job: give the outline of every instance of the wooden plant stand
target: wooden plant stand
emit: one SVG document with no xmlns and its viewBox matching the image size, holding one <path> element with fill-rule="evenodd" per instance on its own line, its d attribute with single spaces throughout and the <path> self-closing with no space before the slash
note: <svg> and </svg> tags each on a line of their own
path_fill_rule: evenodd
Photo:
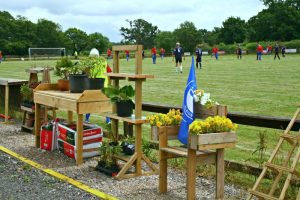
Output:
<svg viewBox="0 0 300 200">
<path fill-rule="evenodd" d="M 116 114 L 116 105 L 113 105 L 113 110 L 112 114 L 106 115 L 111 118 L 112 122 L 112 131 L 114 135 L 118 135 L 118 124 L 119 120 L 126 122 L 135 126 L 135 153 L 131 157 L 126 159 L 121 157 L 117 157 L 117 158 L 126 162 L 125 164 L 115 178 L 119 180 L 122 179 L 145 175 L 157 174 L 158 172 L 157 168 L 153 164 L 142 152 L 142 124 L 149 122 L 142 117 L 142 82 L 149 78 L 154 78 L 153 75 L 142 74 L 142 53 L 143 45 L 124 45 L 122 46 L 113 46 L 112 48 L 114 57 L 113 58 L 113 73 L 108 73 L 106 74 L 110 79 L 115 87 L 119 87 L 119 80 L 126 80 L 135 82 L 135 118 L 127 117 L 118 117 Z M 135 67 L 135 74 L 130 74 L 120 73 L 119 56 L 120 51 L 126 51 L 124 50 L 135 51 L 135 60 L 136 58 Z M 151 171 L 149 172 L 143 172 L 142 167 L 142 160 L 150 167 Z M 126 173 L 135 163 L 135 173 Z"/>
<path fill-rule="evenodd" d="M 40 122 L 41 105 L 48 106 L 68 111 L 68 121 L 71 122 L 73 121 L 73 113 L 77 113 L 77 135 L 76 142 L 77 146 L 76 151 L 77 158 L 76 159 L 76 164 L 79 165 L 83 163 L 83 114 L 88 113 L 96 113 L 98 114 L 111 111 L 111 105 L 109 99 L 99 90 L 86 90 L 82 93 L 71 93 L 64 91 L 58 91 L 57 84 L 40 84 L 34 91 L 35 113 L 35 143 L 37 148 L 41 147 L 40 146 L 40 134 L 41 120 Z"/>
</svg>

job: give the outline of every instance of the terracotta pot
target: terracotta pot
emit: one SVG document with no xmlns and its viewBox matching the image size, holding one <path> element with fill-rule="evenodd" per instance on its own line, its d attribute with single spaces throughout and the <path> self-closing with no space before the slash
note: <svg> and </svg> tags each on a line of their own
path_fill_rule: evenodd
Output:
<svg viewBox="0 0 300 200">
<path fill-rule="evenodd" d="M 34 119 L 26 119 L 26 126 L 29 127 L 33 127 L 34 125 Z"/>
<path fill-rule="evenodd" d="M 58 85 L 58 89 L 62 91 L 66 91 L 70 90 L 70 85 L 69 80 L 61 79 L 59 79 L 57 83 Z"/>
</svg>

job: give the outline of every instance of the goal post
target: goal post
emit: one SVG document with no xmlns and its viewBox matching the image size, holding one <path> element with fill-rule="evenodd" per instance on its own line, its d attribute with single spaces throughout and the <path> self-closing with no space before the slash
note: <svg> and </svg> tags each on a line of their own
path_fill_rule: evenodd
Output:
<svg viewBox="0 0 300 200">
<path fill-rule="evenodd" d="M 56 58 L 67 55 L 66 54 L 66 49 L 62 47 L 60 48 L 28 48 L 29 61 L 30 60 L 33 58 L 35 59 L 36 58 L 43 59 L 47 58 L 49 59 L 51 57 Z"/>
</svg>

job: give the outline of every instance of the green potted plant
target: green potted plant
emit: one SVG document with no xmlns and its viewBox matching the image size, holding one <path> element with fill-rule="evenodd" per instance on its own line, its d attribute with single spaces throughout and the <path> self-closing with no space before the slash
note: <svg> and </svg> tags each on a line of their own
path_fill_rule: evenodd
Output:
<svg viewBox="0 0 300 200">
<path fill-rule="evenodd" d="M 77 62 L 75 62 L 73 66 L 69 68 L 68 72 L 69 74 L 70 88 L 70 92 L 73 93 L 80 93 L 87 89 L 88 83 L 88 79 L 87 75 L 84 70 L 83 66 L 81 65 Z"/>
<path fill-rule="evenodd" d="M 33 90 L 26 84 L 22 84 L 20 88 L 20 92 L 22 96 L 23 102 L 23 106 L 31 108 L 34 106 L 33 97 Z"/>
<path fill-rule="evenodd" d="M 135 93 L 135 91 L 131 85 L 126 85 L 120 88 L 111 86 L 103 88 L 102 91 L 109 99 L 110 97 L 111 102 L 116 103 L 117 111 L 117 115 L 121 117 L 127 117 L 132 115 L 134 104 L 132 98 L 134 97 Z"/>
<path fill-rule="evenodd" d="M 121 153 L 121 148 L 119 144 L 118 143 L 110 142 L 110 140 L 105 140 L 104 142 L 103 140 L 101 147 L 99 148 L 100 154 L 100 159 L 98 163 L 97 168 L 99 171 L 111 176 L 112 176 L 116 175 L 119 171 L 120 169 L 118 165 L 117 164 L 117 158 L 116 160 L 115 156 Z"/>
<path fill-rule="evenodd" d="M 74 64 L 73 63 L 68 57 L 63 57 L 61 60 L 57 61 L 57 62 L 54 68 L 54 73 L 55 75 L 60 77 L 62 79 L 59 79 L 57 83 L 60 90 L 65 91 L 69 90 L 70 86 L 69 85 L 68 75 L 69 77 L 70 68 L 72 68 Z"/>
<path fill-rule="evenodd" d="M 104 86 L 105 79 L 103 75 L 105 72 L 107 63 L 105 58 L 101 56 L 100 57 L 96 56 L 90 56 L 80 61 L 79 65 L 82 67 L 88 76 L 89 78 L 89 82 L 87 90 L 88 89 L 93 90 L 98 89 L 102 89 Z"/>
</svg>

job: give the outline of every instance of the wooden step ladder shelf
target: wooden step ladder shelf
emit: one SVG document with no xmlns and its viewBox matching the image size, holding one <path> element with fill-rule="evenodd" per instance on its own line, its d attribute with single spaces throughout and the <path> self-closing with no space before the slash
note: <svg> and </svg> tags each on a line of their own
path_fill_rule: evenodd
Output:
<svg viewBox="0 0 300 200">
<path fill-rule="evenodd" d="M 300 140 L 299 134 L 297 135 L 291 135 L 290 132 L 295 122 L 300 114 L 300 105 L 299 105 L 294 115 L 289 124 L 284 132 L 281 136 L 277 145 L 274 150 L 269 159 L 266 163 L 259 177 L 254 185 L 252 189 L 249 190 L 250 194 L 247 200 L 251 200 L 253 196 L 264 199 L 269 200 L 284 200 L 287 191 L 290 184 L 291 179 L 294 174 L 300 179 L 300 173 L 296 169 L 300 156 L 300 145 L 298 141 Z M 267 194 L 257 190 L 266 174 L 268 169 L 277 172 L 277 173 L 270 190 Z M 279 153 L 284 141 L 288 142 L 291 148 L 287 152 L 287 154 L 283 161 L 281 165 L 275 164 L 273 162 L 276 156 Z M 279 183 L 284 174 L 287 174 L 284 184 L 279 196 L 275 198 L 274 193 L 276 192 Z M 300 191 L 299 189 L 298 194 L 296 200 L 300 200 Z M 288 166 L 290 161 L 293 160 L 291 166 Z M 296 152 L 294 156 L 292 155 Z"/>
<path fill-rule="evenodd" d="M 154 164 L 142 153 L 142 124 L 149 122 L 142 117 L 142 83 L 148 78 L 154 78 L 154 75 L 142 74 L 142 53 L 143 45 L 119 45 L 117 46 L 113 46 L 112 49 L 114 57 L 113 58 L 113 72 L 105 74 L 111 79 L 113 87 L 119 87 L 119 81 L 122 80 L 135 81 L 135 114 L 134 112 L 135 120 L 130 117 L 118 117 L 116 114 L 116 105 L 113 105 L 112 114 L 107 114 L 107 116 L 111 118 L 112 122 L 112 131 L 114 135 L 118 135 L 118 122 L 120 121 L 127 122 L 135 126 L 135 153 L 131 157 L 124 159 L 120 157 L 119 159 L 126 162 L 125 164 L 115 178 L 119 180 L 129 178 L 145 175 L 158 174 L 158 170 Z M 135 51 L 135 74 L 124 73 L 120 73 L 120 68 L 119 55 L 120 51 L 126 51 L 124 50 Z M 142 160 L 146 163 L 150 169 L 150 171 L 142 171 Z M 135 164 L 135 173 L 128 173 L 130 168 Z"/>
</svg>

